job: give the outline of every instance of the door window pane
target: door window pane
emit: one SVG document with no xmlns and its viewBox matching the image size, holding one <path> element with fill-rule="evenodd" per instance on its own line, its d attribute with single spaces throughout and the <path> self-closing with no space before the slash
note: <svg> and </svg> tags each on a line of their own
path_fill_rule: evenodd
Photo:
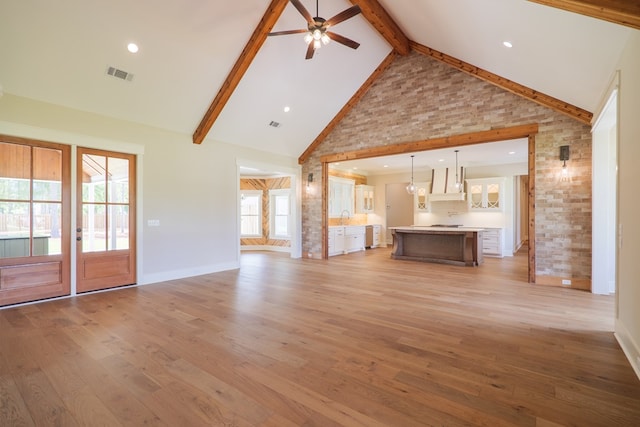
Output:
<svg viewBox="0 0 640 427">
<path fill-rule="evenodd" d="M 108 168 L 109 188 L 108 201 L 111 203 L 128 203 L 129 195 L 129 160 L 109 157 L 108 160 Z"/>
<path fill-rule="evenodd" d="M 61 203 L 33 203 L 33 228 L 34 248 L 33 255 L 57 255 L 62 253 L 61 248 L 61 230 L 62 210 Z"/>
<path fill-rule="evenodd" d="M 0 202 L 0 258 L 23 257 L 30 255 L 30 211 L 29 213 L 30 203 L 20 202 Z"/>
<path fill-rule="evenodd" d="M 106 188 L 106 157 L 94 155 L 84 154 L 82 158 L 83 165 L 82 166 L 83 176 L 82 181 L 83 183 L 82 188 L 83 202 L 105 202 L 106 200 L 105 194 Z"/>
<path fill-rule="evenodd" d="M 108 250 L 118 250 L 129 249 L 129 217 L 128 206 L 122 205 L 111 205 L 109 208 L 109 216 L 108 221 L 109 227 Z"/>
<path fill-rule="evenodd" d="M 106 250 L 106 224 L 105 205 L 98 205 L 84 204 L 83 207 L 82 245 L 83 252 L 104 251 Z"/>
<path fill-rule="evenodd" d="M 43 201 L 61 201 L 62 177 L 62 151 L 55 149 L 51 149 L 39 147 L 33 147 L 33 199 Z"/>
<path fill-rule="evenodd" d="M 0 199 L 11 200 L 30 200 L 29 191 L 29 179 L 21 179 L 6 177 L 0 177 Z"/>
</svg>

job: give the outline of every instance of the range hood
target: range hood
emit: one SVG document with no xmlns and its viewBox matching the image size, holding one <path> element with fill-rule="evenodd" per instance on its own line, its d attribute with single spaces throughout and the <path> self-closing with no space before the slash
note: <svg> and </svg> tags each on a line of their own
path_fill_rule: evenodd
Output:
<svg viewBox="0 0 640 427">
<path fill-rule="evenodd" d="M 465 193 L 455 187 L 456 179 L 456 168 L 440 168 L 432 170 L 431 191 L 429 195 L 429 202 L 448 201 L 465 201 Z M 460 167 L 458 174 L 460 182 L 464 183 L 464 168 Z"/>
</svg>

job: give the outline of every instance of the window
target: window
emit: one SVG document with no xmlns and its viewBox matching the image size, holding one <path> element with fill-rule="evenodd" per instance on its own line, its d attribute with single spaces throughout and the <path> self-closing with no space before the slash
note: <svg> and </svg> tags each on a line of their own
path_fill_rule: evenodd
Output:
<svg viewBox="0 0 640 427">
<path fill-rule="evenodd" d="M 262 213 L 262 191 L 243 191 L 241 194 L 241 237 L 261 237 L 262 235 L 261 221 Z"/>
<path fill-rule="evenodd" d="M 279 190 L 272 190 L 269 192 L 270 198 L 270 238 L 275 239 L 290 239 L 290 189 L 281 189 Z"/>
</svg>

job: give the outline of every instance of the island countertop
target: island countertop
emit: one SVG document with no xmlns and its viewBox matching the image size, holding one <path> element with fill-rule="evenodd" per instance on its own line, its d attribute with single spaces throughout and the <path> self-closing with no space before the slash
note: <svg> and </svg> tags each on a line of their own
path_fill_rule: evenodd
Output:
<svg viewBox="0 0 640 427">
<path fill-rule="evenodd" d="M 435 231 L 440 232 L 480 232 L 485 230 L 485 228 L 479 227 L 452 226 L 429 226 L 409 225 L 411 226 L 406 226 L 390 227 L 391 230 L 395 230 L 407 232 Z"/>
</svg>

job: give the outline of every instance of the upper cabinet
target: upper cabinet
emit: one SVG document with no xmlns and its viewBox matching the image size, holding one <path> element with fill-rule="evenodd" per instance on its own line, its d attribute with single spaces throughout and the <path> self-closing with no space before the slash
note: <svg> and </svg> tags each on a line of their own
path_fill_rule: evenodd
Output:
<svg viewBox="0 0 640 427">
<path fill-rule="evenodd" d="M 374 212 L 374 191 L 375 187 L 368 185 L 356 185 L 355 188 L 356 199 L 355 200 L 355 211 L 357 214 L 372 213 Z"/>
<path fill-rule="evenodd" d="M 354 192 L 355 182 L 354 180 L 331 176 L 329 176 L 329 210 L 328 214 L 330 218 L 341 218 L 345 212 L 347 217 L 354 215 Z"/>
<path fill-rule="evenodd" d="M 504 196 L 506 179 L 503 177 L 496 178 L 466 179 L 469 211 L 500 211 L 504 210 Z"/>
<path fill-rule="evenodd" d="M 414 210 L 420 212 L 429 212 L 429 201 L 428 199 L 431 187 L 431 182 L 415 182 L 416 190 L 414 194 Z"/>
</svg>

